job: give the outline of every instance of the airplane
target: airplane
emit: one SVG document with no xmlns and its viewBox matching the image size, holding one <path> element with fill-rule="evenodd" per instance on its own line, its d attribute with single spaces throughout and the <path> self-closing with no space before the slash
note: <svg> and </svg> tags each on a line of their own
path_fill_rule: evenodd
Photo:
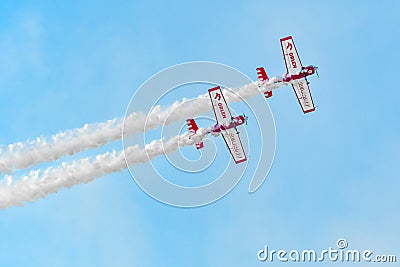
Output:
<svg viewBox="0 0 400 267">
<path fill-rule="evenodd" d="M 217 86 L 208 90 L 213 108 L 214 112 L 217 122 L 212 128 L 211 126 L 208 133 L 221 134 L 224 139 L 227 146 L 236 164 L 243 162 L 247 160 L 238 132 L 237 127 L 247 122 L 248 117 L 243 114 L 238 116 L 233 117 L 230 111 L 221 89 L 219 86 Z M 198 127 L 194 119 L 192 118 L 187 120 L 188 128 L 192 137 L 198 131 Z M 200 149 L 204 147 L 203 141 L 196 144 L 196 148 Z"/>
<path fill-rule="evenodd" d="M 260 67 L 256 69 L 259 81 L 258 85 L 266 98 L 272 97 L 272 89 L 263 85 L 282 82 L 291 84 L 297 97 L 299 103 L 304 113 L 314 112 L 315 108 L 312 98 L 307 77 L 314 74 L 318 75 L 317 70 L 319 68 L 313 65 L 302 66 L 298 53 L 294 44 L 292 36 L 288 36 L 280 39 L 283 55 L 285 61 L 287 72 L 271 82 L 264 68 Z M 239 135 L 237 127 L 247 122 L 247 118 L 244 114 L 234 117 L 231 114 L 226 101 L 219 86 L 217 86 L 208 90 L 217 122 L 207 133 L 217 134 L 221 133 L 230 152 L 236 164 L 243 162 L 247 160 Z M 193 118 L 186 120 L 191 136 L 195 135 L 199 128 Z M 204 147 L 203 141 L 196 143 L 196 148 L 200 149 Z"/>
<path fill-rule="evenodd" d="M 284 59 L 286 65 L 287 73 L 282 75 L 275 81 L 276 83 L 281 82 L 290 83 L 292 86 L 297 97 L 299 103 L 304 113 L 314 112 L 315 108 L 309 87 L 309 83 L 306 77 L 315 74 L 318 76 L 317 67 L 313 65 L 303 66 L 301 62 L 296 48 L 293 40 L 292 36 L 288 36 L 280 39 Z M 256 69 L 260 83 L 259 86 L 262 91 L 263 89 L 263 84 L 269 81 L 268 75 L 263 67 L 260 67 Z M 263 92 L 266 99 L 272 96 L 272 89 L 267 89 Z"/>
</svg>

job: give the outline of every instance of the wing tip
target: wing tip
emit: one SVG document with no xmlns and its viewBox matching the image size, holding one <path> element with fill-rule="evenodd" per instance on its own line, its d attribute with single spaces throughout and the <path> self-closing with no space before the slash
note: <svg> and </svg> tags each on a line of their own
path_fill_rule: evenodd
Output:
<svg viewBox="0 0 400 267">
<path fill-rule="evenodd" d="M 291 35 L 290 36 L 284 37 L 280 39 L 281 42 L 291 39 L 293 39 Z"/>
<path fill-rule="evenodd" d="M 210 89 L 208 89 L 208 92 L 211 92 L 216 90 L 220 90 L 220 86 L 215 86 L 217 87 L 214 87 Z"/>
<path fill-rule="evenodd" d="M 315 111 L 315 106 L 314 108 L 307 110 L 303 110 L 304 114 L 305 114 Z"/>
<path fill-rule="evenodd" d="M 247 160 L 247 158 L 242 159 L 237 161 L 235 159 L 235 163 L 238 164 L 243 162 Z"/>
</svg>

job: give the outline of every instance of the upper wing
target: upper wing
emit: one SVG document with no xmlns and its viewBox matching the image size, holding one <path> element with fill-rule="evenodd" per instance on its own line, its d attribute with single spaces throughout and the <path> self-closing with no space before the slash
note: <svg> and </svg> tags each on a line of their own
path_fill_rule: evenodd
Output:
<svg viewBox="0 0 400 267">
<path fill-rule="evenodd" d="M 228 106 L 222 93 L 222 91 L 219 86 L 218 86 L 208 90 L 214 111 L 216 119 L 218 124 L 223 125 L 229 125 L 232 119 L 231 120 L 232 117 Z"/>
<path fill-rule="evenodd" d="M 307 82 L 305 78 L 304 78 L 292 81 L 292 86 L 294 90 L 298 100 L 304 113 L 306 113 L 314 111 L 315 109 L 310 90 Z"/>
<path fill-rule="evenodd" d="M 302 69 L 302 65 L 296 49 L 295 45 L 293 41 L 292 36 L 290 36 L 280 39 L 283 54 L 288 74 L 292 74 L 299 73 Z"/>
<path fill-rule="evenodd" d="M 222 130 L 221 133 L 232 156 L 236 164 L 242 162 L 246 161 L 246 156 L 240 139 L 239 135 L 234 128 L 233 128 L 226 130 Z"/>
</svg>

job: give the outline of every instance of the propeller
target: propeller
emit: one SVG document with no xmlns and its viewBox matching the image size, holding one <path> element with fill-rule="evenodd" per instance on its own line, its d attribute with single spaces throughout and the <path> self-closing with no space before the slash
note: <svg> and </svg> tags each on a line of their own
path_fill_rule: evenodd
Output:
<svg viewBox="0 0 400 267">
<path fill-rule="evenodd" d="M 246 126 L 247 124 L 248 117 L 244 114 L 244 113 L 243 111 L 243 117 L 245 121 Z"/>
<path fill-rule="evenodd" d="M 318 69 L 318 67 L 316 66 L 314 66 L 315 72 L 316 73 L 318 78 L 319 78 Z"/>
</svg>

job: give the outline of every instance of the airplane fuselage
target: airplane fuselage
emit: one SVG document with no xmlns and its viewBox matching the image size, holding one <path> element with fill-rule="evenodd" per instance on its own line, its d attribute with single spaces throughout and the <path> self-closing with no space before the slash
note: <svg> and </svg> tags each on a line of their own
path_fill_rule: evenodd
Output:
<svg viewBox="0 0 400 267">
<path fill-rule="evenodd" d="M 299 73 L 291 74 L 287 73 L 282 76 L 283 82 L 289 82 L 294 80 L 301 79 L 314 74 L 316 73 L 316 67 L 309 65 L 310 66 L 303 67 L 303 68 Z"/>
<path fill-rule="evenodd" d="M 218 124 L 218 123 L 213 126 L 212 131 L 212 132 L 217 133 L 221 132 L 221 130 L 227 130 L 232 128 L 236 128 L 236 127 L 245 123 L 245 119 L 244 116 L 240 115 L 233 118 L 231 122 L 227 125 L 223 125 Z"/>
</svg>

